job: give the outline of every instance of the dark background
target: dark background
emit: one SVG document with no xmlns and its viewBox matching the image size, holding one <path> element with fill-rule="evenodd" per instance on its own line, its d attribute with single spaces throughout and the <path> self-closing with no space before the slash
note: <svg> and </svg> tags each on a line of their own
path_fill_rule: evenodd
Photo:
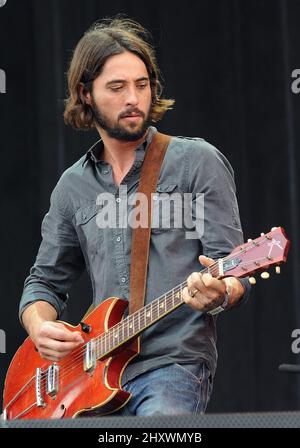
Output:
<svg viewBox="0 0 300 448">
<path fill-rule="evenodd" d="M 26 335 L 18 321 L 18 305 L 24 281 L 33 262 L 40 242 L 40 223 L 49 206 L 49 196 L 61 173 L 78 159 L 97 138 L 95 133 L 76 132 L 63 124 L 62 116 L 66 85 L 65 74 L 72 50 L 86 29 L 99 18 L 122 12 L 139 21 L 152 32 L 166 86 L 165 95 L 176 99 L 175 109 L 167 113 L 159 127 L 161 131 L 175 135 L 200 136 L 216 146 L 227 156 L 234 168 L 245 239 L 254 238 L 276 226 L 283 226 L 292 242 L 289 258 L 281 276 L 272 273 L 269 281 L 258 280 L 250 301 L 243 307 L 219 317 L 219 365 L 209 412 L 267 411 L 300 409 L 300 377 L 278 373 L 278 365 L 283 362 L 298 363 L 300 358 L 291 351 L 292 331 L 300 327 L 299 254 L 299 194 L 300 94 L 291 93 L 292 71 L 300 67 L 300 0 L 204 0 L 177 2 L 170 1 L 30 0 L 9 0 L 0 11 L 0 68 L 6 71 L 8 91 L 0 96 L 1 162 L 1 235 L 0 329 L 5 330 L 7 338 L 7 354 L 0 354 L 0 390 L 3 385 L 6 370 L 14 353 Z M 92 300 L 88 278 L 84 275 L 72 290 L 66 319 L 76 324 Z"/>
</svg>

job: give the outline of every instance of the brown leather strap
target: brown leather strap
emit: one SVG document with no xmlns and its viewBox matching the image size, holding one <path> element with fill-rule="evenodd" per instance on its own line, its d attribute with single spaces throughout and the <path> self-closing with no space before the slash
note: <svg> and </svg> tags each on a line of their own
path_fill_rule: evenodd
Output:
<svg viewBox="0 0 300 448">
<path fill-rule="evenodd" d="M 138 227 L 134 229 L 132 235 L 131 258 L 130 281 L 130 289 L 129 314 L 132 314 L 143 306 L 145 297 L 148 262 L 150 239 L 152 216 L 152 200 L 151 193 L 155 192 L 162 162 L 169 143 L 172 137 L 157 132 L 154 136 L 146 152 L 145 158 L 143 162 L 138 191 L 145 194 L 147 198 L 148 213 L 147 216 L 147 227 Z"/>
</svg>

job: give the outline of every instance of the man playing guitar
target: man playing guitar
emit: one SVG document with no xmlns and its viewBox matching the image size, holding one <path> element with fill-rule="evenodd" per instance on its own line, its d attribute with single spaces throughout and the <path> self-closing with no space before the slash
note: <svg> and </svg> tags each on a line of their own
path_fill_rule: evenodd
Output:
<svg viewBox="0 0 300 448">
<path fill-rule="evenodd" d="M 101 139 L 78 161 L 64 172 L 52 193 L 50 208 L 44 219 L 42 227 L 42 240 L 36 260 L 26 281 L 20 305 L 20 318 L 42 359 L 58 363 L 84 342 L 82 331 L 72 331 L 58 320 L 66 306 L 69 288 L 86 268 L 92 281 L 95 306 L 108 297 L 116 296 L 129 301 L 129 280 L 132 225 L 119 225 L 132 209 L 126 200 L 137 189 L 145 153 L 157 131 L 150 123 L 158 121 L 175 101 L 163 98 L 159 72 L 153 49 L 147 40 L 147 32 L 137 23 L 127 19 L 116 18 L 102 21 L 85 33 L 75 49 L 68 73 L 69 94 L 64 115 L 65 122 L 77 129 L 86 130 L 96 128 Z M 194 208 L 197 194 L 204 195 L 203 230 L 196 238 L 186 238 L 186 228 L 159 226 L 151 230 L 151 237 L 145 300 L 146 304 L 186 279 L 187 285 L 181 293 L 186 304 L 145 330 L 141 337 L 140 353 L 125 369 L 122 376 L 122 388 L 132 394 L 131 400 L 117 411 L 121 415 L 138 415 L 204 413 L 211 394 L 217 359 L 216 340 L 216 313 L 247 300 L 250 287 L 247 280 L 230 277 L 219 279 L 208 273 L 198 273 L 202 268 L 212 266 L 215 260 L 225 256 L 236 246 L 243 242 L 232 168 L 222 153 L 201 138 L 172 137 L 162 164 L 157 187 L 157 196 L 163 195 L 161 206 L 174 193 L 189 193 L 192 197 L 191 217 L 195 219 Z M 99 199 L 107 194 L 113 197 L 116 216 L 116 225 L 100 226 L 99 213 L 103 204 Z M 155 204 L 152 210 L 160 216 L 164 213 Z"/>
</svg>

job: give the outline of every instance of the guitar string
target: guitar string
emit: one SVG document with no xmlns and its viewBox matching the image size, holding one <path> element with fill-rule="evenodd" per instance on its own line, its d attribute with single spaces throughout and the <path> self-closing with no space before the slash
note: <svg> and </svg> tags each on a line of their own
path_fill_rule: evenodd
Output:
<svg viewBox="0 0 300 448">
<path fill-rule="evenodd" d="M 70 372 L 70 369 L 71 366 L 75 367 L 76 364 L 81 365 L 83 364 L 83 359 L 82 354 L 86 353 L 85 352 L 85 348 L 88 344 L 84 344 L 76 349 L 67 356 L 68 359 L 63 359 L 58 365 L 60 369 L 60 380 L 65 377 L 64 371 L 65 373 L 68 368 Z M 23 388 L 27 388 L 23 391 L 29 394 L 30 388 L 35 388 L 35 383 L 31 384 L 36 377 L 34 374 L 27 382 Z M 111 335 L 113 331 L 120 323 L 119 322 L 109 329 L 109 333 L 103 333 L 99 336 L 96 337 L 102 339 L 104 335 L 106 340 Z M 41 377 L 41 382 L 47 375 L 47 368 L 52 364 L 44 364 L 40 367 L 43 371 Z M 16 394 L 9 402 L 6 406 L 8 408 L 17 397 L 20 391 L 19 390 Z M 138 316 L 137 315 L 139 311 L 130 316 L 134 318 L 136 324 Z M 158 301 L 164 296 L 162 296 L 155 300 Z M 80 364 L 76 363 L 79 358 L 80 360 Z M 70 359 L 68 358 L 73 357 Z M 99 346 L 96 347 L 99 348 Z"/>
<path fill-rule="evenodd" d="M 82 368 L 84 360 L 84 356 L 85 350 L 82 350 L 81 353 L 78 353 L 75 358 L 73 356 L 70 363 L 62 366 L 60 364 L 60 370 L 59 377 L 61 380 L 66 378 L 71 371 L 72 370 L 78 367 Z M 94 348 L 97 353 L 100 348 L 100 357 L 104 356 L 115 349 L 113 346 L 111 347 L 115 341 L 114 341 L 113 337 L 109 338 L 112 334 L 108 335 L 108 333 L 105 335 L 108 336 L 105 341 L 97 340 Z M 173 303 L 173 298 L 167 296 L 166 301 L 166 309 Z M 153 314 L 159 312 L 160 308 L 159 303 L 153 305 Z M 41 379 L 43 380 L 47 375 L 47 371 L 45 371 Z M 103 354 L 101 349 L 104 344 L 105 348 Z M 135 336 L 129 336 L 129 339 L 134 339 Z M 47 387 L 43 385 L 42 388 Z M 171 312 L 171 308 L 169 312 Z M 136 323 L 138 322 L 136 319 Z M 120 323 L 116 324 L 119 325 Z"/>
<path fill-rule="evenodd" d="M 114 341 L 113 333 L 117 328 L 119 326 L 121 330 L 125 330 L 125 324 L 129 322 L 129 319 L 120 321 L 112 327 L 110 328 L 108 332 L 101 335 L 94 339 L 95 343 L 94 349 L 98 351 L 100 348 L 100 356 L 104 356 L 115 349 L 111 346 Z M 164 299 L 167 311 L 167 313 L 171 312 L 173 308 L 169 309 L 170 305 L 174 306 L 174 301 L 175 295 L 179 292 L 181 293 L 183 288 L 188 285 L 186 281 L 167 292 L 149 304 L 147 306 L 150 312 L 152 307 L 152 314 L 157 313 L 158 320 L 160 317 L 159 312 L 161 299 Z M 75 349 L 77 353 L 72 352 L 72 358 L 69 360 L 62 361 L 59 366 L 60 370 L 60 379 L 64 378 L 68 374 L 67 370 L 72 366 L 72 369 L 83 364 L 83 359 L 82 355 L 86 352 L 82 347 Z M 140 309 L 132 315 L 128 316 L 136 327 L 137 324 L 140 326 L 140 321 L 144 319 L 144 323 L 143 327 L 146 327 L 145 322 L 145 316 L 140 318 Z M 219 270 L 217 261 L 208 269 L 213 274 L 218 274 Z M 47 369 L 41 374 L 41 379 L 47 376 Z M 208 272 L 207 268 L 204 268 L 200 273 Z M 104 353 L 102 353 L 101 346 L 105 347 Z M 132 339 L 136 336 L 131 335 L 128 339 Z M 179 302 L 178 307 L 184 302 Z M 106 348 L 108 344 L 108 351 Z M 80 364 L 76 361 L 79 360 Z"/>
<path fill-rule="evenodd" d="M 224 259 L 231 260 L 229 259 L 234 258 L 240 253 L 244 253 L 246 252 L 254 246 L 250 246 L 249 248 L 244 248 L 243 251 L 237 251 L 236 253 L 232 254 L 227 257 L 224 257 Z M 64 371 L 60 377 L 60 379 L 61 379 L 66 376 L 68 372 L 66 371 L 64 375 Z M 217 261 L 213 266 L 212 264 L 210 271 L 212 272 L 214 267 L 217 265 Z M 68 364 L 65 365 L 61 366 L 60 366 L 63 370 L 63 366 L 65 369 L 65 371 Z M 35 376 L 33 376 L 31 380 L 28 381 L 29 384 L 32 379 L 35 379 Z M 182 283 L 179 288 L 181 290 L 183 285 Z M 168 292 L 162 296 L 160 297 L 167 296 Z M 46 375 L 47 373 L 45 370 L 45 375 L 41 375 L 42 377 Z M 121 322 L 119 322 L 114 326 L 115 327 Z M 44 392 L 44 388 L 42 385 L 43 389 L 42 392 Z M 178 289 L 178 287 L 176 288 L 174 288 L 174 290 Z M 161 298 L 157 299 L 155 300 L 157 301 Z M 202 273 L 205 269 L 201 271 Z M 42 368 L 44 367 L 45 369 L 45 364 Z M 11 403 L 13 400 L 10 401 L 10 402 Z M 114 327 L 112 327 L 110 330 L 113 328 Z M 265 258 L 264 256 L 263 260 Z M 186 284 L 186 282 L 183 283 Z M 74 351 L 73 354 L 74 356 Z"/>
<path fill-rule="evenodd" d="M 108 331 L 103 333 L 95 338 L 94 337 L 94 341 L 98 344 L 96 348 L 106 343 L 109 338 L 113 335 L 114 330 L 116 330 L 118 326 L 123 326 L 131 321 L 135 326 L 140 323 L 140 321 L 145 317 L 140 317 L 141 309 L 132 314 L 127 317 L 121 321 L 117 322 L 114 326 L 110 327 Z M 157 298 L 153 301 L 145 306 L 143 309 L 151 312 L 152 307 L 152 312 L 156 311 L 154 307 L 160 306 L 162 299 L 166 300 L 170 299 L 173 300 L 173 294 L 174 296 L 179 292 L 188 285 L 186 281 L 179 285 Z M 83 345 L 74 350 L 70 355 L 72 354 L 72 359 L 74 359 L 74 354 L 76 355 L 80 354 L 86 350 L 82 350 Z M 67 364 L 64 363 L 64 360 L 62 360 L 60 366 L 65 368 Z M 134 335 L 129 336 L 133 338 L 134 338 Z M 202 273 L 206 268 L 201 271 Z M 87 343 L 83 346 L 86 347 Z M 111 352 L 111 349 L 107 350 Z M 217 271 L 213 273 L 217 273 Z M 112 340 L 114 339 L 112 336 Z"/>
<path fill-rule="evenodd" d="M 178 292 L 183 290 L 181 289 L 188 283 L 185 281 L 176 287 L 173 290 L 169 290 L 173 292 L 174 295 L 176 289 L 178 289 L 177 293 Z M 37 404 L 35 403 L 31 405 L 29 409 L 28 408 L 20 414 L 19 414 L 15 417 L 12 419 L 16 419 L 18 418 L 26 412 L 26 413 L 33 409 L 31 408 Z M 70 369 L 67 371 L 65 371 L 65 373 L 61 375 L 59 375 L 59 379 L 62 380 L 63 377 L 65 381 L 66 379 L 71 372 Z M 42 384 L 41 389 L 41 393 L 45 392 L 46 386 L 47 385 Z M 173 297 L 169 297 L 171 296 L 165 298 L 170 302 L 172 299 L 172 302 L 174 302 Z M 165 293 L 165 294 L 157 299 L 155 300 L 159 301 L 163 296 L 167 296 L 168 293 Z M 201 271 L 202 273 L 205 269 Z M 116 326 L 121 322 L 115 325 Z M 265 257 L 261 259 L 263 260 Z M 184 302 L 180 302 L 180 304 L 182 303 Z M 210 270 L 211 272 L 213 271 L 211 270 Z M 156 306 L 158 304 L 157 302 Z M 78 366 L 80 365 L 79 363 Z"/>
<path fill-rule="evenodd" d="M 70 371 L 71 364 L 74 368 L 83 365 L 83 359 L 80 354 L 85 352 L 85 350 L 81 350 L 81 353 L 78 353 L 76 357 L 72 356 L 72 359 L 69 360 L 69 364 L 59 365 L 61 374 L 59 376 L 61 380 L 67 376 Z M 104 335 L 109 338 L 112 334 L 112 328 L 116 328 L 120 323 L 119 321 L 115 326 L 110 328 L 110 333 L 103 334 L 98 337 L 99 341 L 95 340 L 98 343 L 96 347 L 97 351 L 99 348 L 99 343 L 101 345 L 101 337 Z M 168 296 L 168 292 L 155 300 L 155 306 L 159 305 L 159 300 L 165 296 L 166 301 L 168 301 L 168 305 L 170 305 L 170 300 L 174 300 L 172 296 Z M 175 290 L 182 292 L 182 288 L 186 286 L 187 282 L 184 282 L 172 290 L 170 290 L 174 296 Z M 109 352 L 114 350 L 114 346 L 107 351 L 106 349 L 102 355 L 104 355 Z M 44 371 L 41 376 L 43 380 L 47 375 L 47 371 Z M 239 251 L 234 254 L 232 254 L 232 258 L 235 258 L 238 254 L 243 252 Z M 218 263 L 217 262 L 210 268 L 215 268 Z M 42 384 L 43 389 L 42 392 L 44 392 L 46 385 Z M 248 251 L 248 248 L 246 248 L 242 251 L 244 252 Z M 227 260 L 230 260 L 231 256 L 227 256 Z M 214 269 L 210 269 L 211 272 L 216 270 Z M 206 268 L 200 272 L 204 272 L 207 268 Z M 180 302 L 178 306 L 179 306 L 184 302 Z M 80 358 L 80 363 L 76 361 Z M 247 262 L 251 264 L 251 261 Z M 112 340 L 107 342 L 113 341 L 112 337 Z M 266 258 L 264 257 L 262 260 Z"/>
<path fill-rule="evenodd" d="M 67 373 L 67 368 L 69 369 L 74 362 L 76 363 L 76 359 L 78 359 L 85 351 L 81 346 L 74 350 L 68 357 L 72 354 L 72 359 L 68 360 L 61 360 L 59 367 L 63 372 L 59 379 L 62 379 Z M 240 250 L 236 250 L 235 252 L 230 254 L 222 259 L 224 261 L 229 261 L 232 259 L 236 258 L 239 254 L 243 254 L 247 252 L 258 245 L 262 245 L 260 243 L 252 244 L 247 246 Z M 180 285 L 179 290 L 178 286 L 162 295 L 154 301 L 159 301 L 162 297 L 167 296 L 170 291 L 178 290 L 177 292 L 182 290 L 182 285 L 186 285 L 188 283 L 185 281 Z M 209 271 L 214 274 L 214 273 L 218 273 L 218 261 L 209 267 Z M 49 364 L 44 364 L 40 369 L 47 369 L 42 372 L 41 378 L 43 379 L 46 377 Z M 33 387 L 33 385 L 30 386 L 30 382 L 36 378 L 35 374 L 28 382 L 28 388 Z M 114 328 L 121 323 L 119 322 L 109 329 L 110 335 L 112 332 Z M 19 392 L 10 401 L 6 408 L 11 405 L 15 398 Z M 133 316 L 136 314 L 141 310 L 139 310 L 131 316 L 134 320 L 137 316 Z M 102 335 L 108 336 L 108 333 L 105 333 L 97 337 L 98 338 L 104 337 Z M 199 272 L 203 273 L 208 268 L 206 268 Z M 264 238 L 264 240 L 269 240 L 269 238 Z M 86 343 L 83 347 L 86 347 Z M 74 359 L 74 354 L 75 356 L 75 362 Z"/>
<path fill-rule="evenodd" d="M 83 360 L 79 354 L 76 358 L 72 357 L 71 364 L 67 364 L 59 367 L 62 372 L 59 376 L 62 380 L 63 377 L 65 379 L 68 374 L 67 366 L 69 368 L 73 363 L 73 368 L 83 364 Z M 160 297 L 163 298 L 165 295 L 166 303 L 167 301 L 169 306 L 172 303 L 173 310 L 175 306 L 174 303 L 174 298 L 172 297 L 175 293 L 176 288 L 173 289 L 175 290 L 171 290 L 172 292 L 172 296 L 167 296 L 168 293 L 167 293 Z M 100 349 L 100 355 L 105 355 L 112 351 L 117 347 L 110 347 L 110 344 L 108 351 L 105 346 L 104 354 L 103 352 L 102 354 Z M 101 337 L 104 335 L 100 336 L 98 341 L 95 341 L 99 343 L 95 347 L 97 351 L 103 344 L 103 341 L 101 341 Z M 181 287 L 177 287 L 177 292 L 181 291 L 184 286 L 182 285 L 186 285 L 186 281 L 179 286 Z M 177 307 L 183 304 L 182 299 L 180 297 L 180 301 L 176 307 Z M 118 322 L 115 326 L 110 329 L 115 328 L 119 325 L 120 327 L 120 323 L 123 324 L 123 322 Z M 155 306 L 159 305 L 158 301 L 159 301 L 160 298 L 155 300 L 158 302 L 155 305 Z M 77 360 L 79 357 L 80 356 L 80 364 L 77 363 Z M 113 337 L 112 339 L 107 342 L 115 342 Z M 105 336 L 112 336 L 112 331 L 111 334 L 105 334 Z M 172 312 L 172 307 L 171 309 L 166 312 Z M 43 376 L 47 376 L 47 371 L 45 371 L 45 375 Z M 148 326 L 144 323 L 144 328 Z M 129 338 L 134 338 L 134 336 L 129 336 Z M 120 343 L 121 346 L 124 342 L 124 341 Z M 261 260 L 265 260 L 264 256 Z M 252 261 L 247 262 L 252 264 Z M 158 315 L 158 320 L 160 317 L 158 313 Z"/>
</svg>

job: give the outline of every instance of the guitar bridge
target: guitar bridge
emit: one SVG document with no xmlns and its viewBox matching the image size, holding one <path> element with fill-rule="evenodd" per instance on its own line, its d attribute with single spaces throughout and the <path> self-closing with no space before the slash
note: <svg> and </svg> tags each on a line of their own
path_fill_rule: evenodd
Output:
<svg viewBox="0 0 300 448">
<path fill-rule="evenodd" d="M 36 380 L 35 385 L 36 399 L 36 403 L 37 407 L 44 407 L 45 405 L 45 403 L 42 396 L 41 390 L 42 374 L 42 370 L 41 368 L 37 368 L 36 371 L 36 377 L 35 375 Z"/>
<path fill-rule="evenodd" d="M 96 367 L 97 360 L 96 357 L 95 342 L 92 338 L 86 345 L 84 357 L 84 371 L 88 372 L 92 372 Z"/>
<path fill-rule="evenodd" d="M 47 380 L 46 393 L 50 396 L 54 396 L 58 393 L 59 387 L 59 369 L 58 365 L 54 364 L 52 364 L 52 365 L 48 367 L 47 376 Z"/>
</svg>

